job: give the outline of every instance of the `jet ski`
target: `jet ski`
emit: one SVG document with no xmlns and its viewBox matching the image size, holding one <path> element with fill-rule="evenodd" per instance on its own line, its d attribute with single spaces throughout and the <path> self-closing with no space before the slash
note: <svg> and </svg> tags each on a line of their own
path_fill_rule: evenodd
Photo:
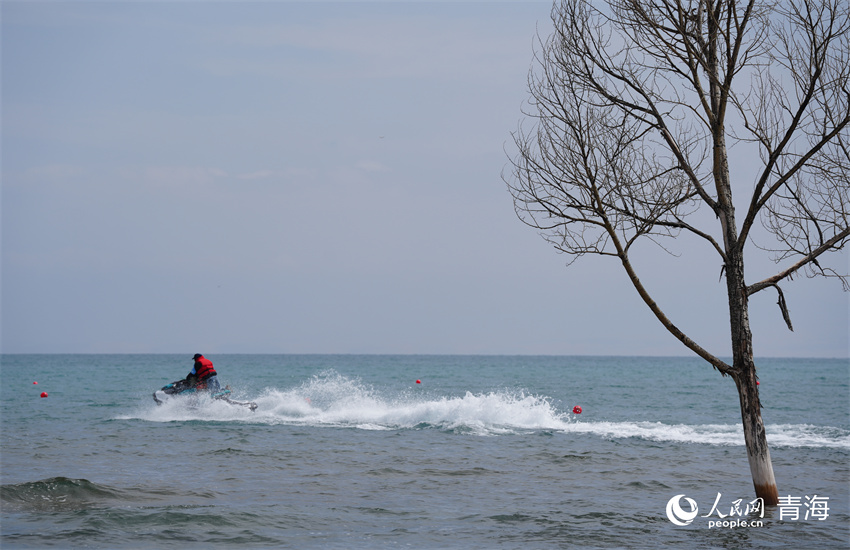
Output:
<svg viewBox="0 0 850 550">
<path fill-rule="evenodd" d="M 153 393 L 153 398 L 157 405 L 161 405 L 173 397 L 183 397 L 196 396 L 206 394 L 212 399 L 224 401 L 232 405 L 248 407 L 252 412 L 259 406 L 254 402 L 247 402 L 237 401 L 230 398 L 231 390 L 229 385 L 224 388 L 214 392 L 209 392 L 204 389 L 200 389 L 186 380 L 182 379 L 166 385 Z"/>
</svg>

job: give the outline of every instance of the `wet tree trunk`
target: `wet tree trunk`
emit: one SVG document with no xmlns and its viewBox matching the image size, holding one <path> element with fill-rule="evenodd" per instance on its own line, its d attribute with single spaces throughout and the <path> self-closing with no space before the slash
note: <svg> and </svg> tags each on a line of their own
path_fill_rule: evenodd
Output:
<svg viewBox="0 0 850 550">
<path fill-rule="evenodd" d="M 728 256 L 727 273 L 727 287 L 729 299 L 730 320 L 733 355 L 733 368 L 731 374 L 738 390 L 745 443 L 756 496 L 763 499 L 765 505 L 778 505 L 778 493 L 761 413 L 761 408 L 755 363 L 753 358 L 752 335 L 750 328 L 748 314 L 748 300 L 744 278 L 743 255 L 733 250 Z"/>
<path fill-rule="evenodd" d="M 734 376 L 739 395 L 745 441 L 750 468 L 757 497 L 762 498 L 766 505 L 774 506 L 778 504 L 778 492 L 773 470 L 763 422 L 760 410 L 760 404 L 754 363 L 751 356 L 749 362 L 741 370 L 740 374 Z"/>
</svg>

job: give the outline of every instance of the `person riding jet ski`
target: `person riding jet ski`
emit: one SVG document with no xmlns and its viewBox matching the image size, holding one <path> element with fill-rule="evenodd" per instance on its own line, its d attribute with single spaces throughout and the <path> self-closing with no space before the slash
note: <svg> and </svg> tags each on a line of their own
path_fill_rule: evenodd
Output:
<svg viewBox="0 0 850 550">
<path fill-rule="evenodd" d="M 192 369 L 186 378 L 170 383 L 153 393 L 153 398 L 157 405 L 162 405 L 172 396 L 197 396 L 198 392 L 208 393 L 213 399 L 221 400 L 233 405 L 247 406 L 251 411 L 257 410 L 257 404 L 253 402 L 246 402 L 236 401 L 230 398 L 231 390 L 229 386 L 221 389 L 213 363 L 201 354 L 195 354 L 193 358 L 194 364 Z"/>
<path fill-rule="evenodd" d="M 212 362 L 201 354 L 196 353 L 193 357 L 194 363 L 193 367 L 186 378 L 187 383 L 198 390 L 206 390 L 212 393 L 220 391 L 220 385 Z"/>
</svg>

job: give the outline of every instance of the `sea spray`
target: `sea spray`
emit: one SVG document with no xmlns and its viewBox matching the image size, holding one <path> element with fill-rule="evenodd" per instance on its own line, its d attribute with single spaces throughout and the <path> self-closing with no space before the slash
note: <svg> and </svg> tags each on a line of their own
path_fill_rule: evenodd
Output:
<svg viewBox="0 0 850 550">
<path fill-rule="evenodd" d="M 562 430 L 569 421 L 567 414 L 556 409 L 548 398 L 532 395 L 520 390 L 505 390 L 474 394 L 467 391 L 463 396 L 443 396 L 420 392 L 380 390 L 332 371 L 326 371 L 290 390 L 267 389 L 264 395 L 257 399 L 259 406 L 257 420 L 272 423 L 286 423 L 370 429 L 410 429 L 433 428 L 486 435 L 532 430 Z"/>
<path fill-rule="evenodd" d="M 613 421 L 595 419 L 591 411 L 580 418 L 558 408 L 551 397 L 533 394 L 527 390 L 508 388 L 475 393 L 469 390 L 460 395 L 441 395 L 437 390 L 427 391 L 404 389 L 377 388 L 356 377 L 348 377 L 328 368 L 289 389 L 267 388 L 255 399 L 259 406 L 256 412 L 209 400 L 174 400 L 161 406 L 149 405 L 136 417 L 157 422 L 200 421 L 231 421 L 273 425 L 287 425 L 386 430 L 435 429 L 461 434 L 484 435 L 504 435 L 542 431 L 592 435 L 606 439 L 623 439 L 636 438 L 650 441 L 721 446 L 742 446 L 744 442 L 739 424 L 687 424 L 652 421 Z M 767 425 L 768 440 L 774 445 L 784 447 L 813 447 L 850 448 L 850 431 L 840 428 L 794 424 Z"/>
</svg>

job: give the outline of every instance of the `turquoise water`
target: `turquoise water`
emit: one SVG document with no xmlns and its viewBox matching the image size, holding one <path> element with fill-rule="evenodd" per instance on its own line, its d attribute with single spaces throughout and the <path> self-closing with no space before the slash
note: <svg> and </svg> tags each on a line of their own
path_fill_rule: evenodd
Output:
<svg viewBox="0 0 850 550">
<path fill-rule="evenodd" d="M 766 359 L 759 361 L 762 403 L 780 494 L 799 500 L 801 506 L 767 509 L 755 528 L 729 525 L 734 500 L 753 500 L 734 384 L 696 358 L 434 356 L 347 356 L 225 355 L 209 357 L 236 399 L 256 401 L 257 412 L 219 402 L 154 404 L 151 392 L 189 372 L 192 354 L 174 355 L 2 355 L 2 453 L 0 457 L 0 544 L 4 548 L 138 548 L 176 546 L 183 548 L 662 548 L 847 548 L 850 543 L 850 368 L 848 360 Z M 667 503 L 680 493 L 697 502 L 700 514 L 687 526 L 676 526 L 666 516 Z M 826 517 L 804 517 L 813 496 L 828 497 Z"/>
</svg>

